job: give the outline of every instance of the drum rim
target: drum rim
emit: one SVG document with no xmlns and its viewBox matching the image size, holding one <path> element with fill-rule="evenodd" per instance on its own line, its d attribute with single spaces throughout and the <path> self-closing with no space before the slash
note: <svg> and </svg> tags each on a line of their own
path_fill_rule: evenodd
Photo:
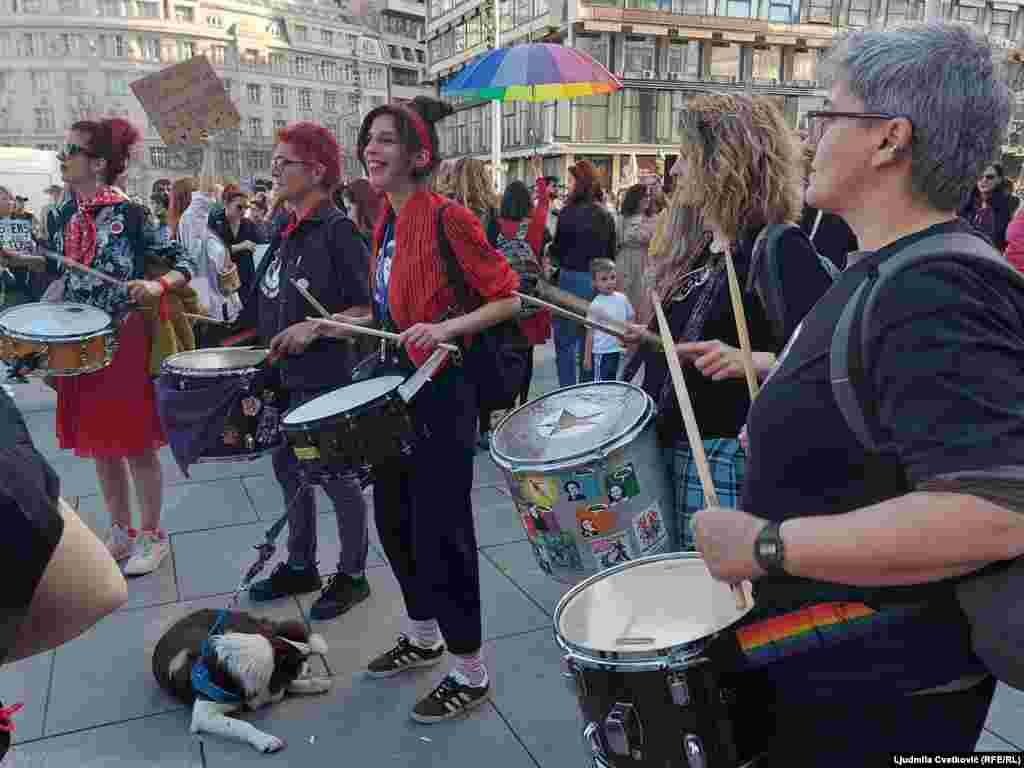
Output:
<svg viewBox="0 0 1024 768">
<path fill-rule="evenodd" d="M 79 302 L 32 302 L 8 308 L 0 311 L 0 337 L 5 337 L 13 340 L 40 343 L 72 343 L 112 335 L 115 331 L 113 324 L 113 319 L 110 314 L 97 307 Z M 4 316 L 33 306 L 50 307 L 59 305 L 82 307 L 99 313 L 106 317 L 106 324 L 102 328 L 84 333 L 43 335 L 30 333 L 13 329 L 4 323 Z"/>
<path fill-rule="evenodd" d="M 397 388 L 407 380 L 401 376 L 382 376 L 364 380 L 371 381 L 378 379 L 394 379 L 397 383 L 391 388 L 347 411 L 340 411 L 311 420 L 301 422 L 287 423 L 287 419 L 291 414 L 323 397 L 326 397 L 348 387 L 358 385 L 365 382 L 353 382 L 331 390 L 320 395 L 298 406 L 289 409 L 282 414 L 280 420 L 280 428 L 282 432 L 298 432 L 311 431 L 318 427 L 332 422 L 345 413 L 358 413 L 362 409 L 396 393 Z"/>
<path fill-rule="evenodd" d="M 493 429 L 489 452 L 491 459 L 502 469 L 513 473 L 526 471 L 533 472 L 555 471 L 600 459 L 623 445 L 630 442 L 646 428 L 654 418 L 655 406 L 653 399 L 641 388 L 629 382 L 617 381 L 609 382 L 586 382 L 558 389 L 526 403 L 507 413 Z M 645 411 L 635 424 L 620 435 L 592 448 L 557 459 L 539 460 L 509 457 L 498 450 L 496 437 L 507 422 L 521 411 L 531 406 L 541 399 L 578 388 L 594 386 L 598 384 L 607 384 L 623 386 L 636 390 L 647 400 Z"/>
<path fill-rule="evenodd" d="M 713 640 L 726 631 L 752 610 L 752 606 L 738 615 L 734 621 L 699 638 L 667 646 L 639 650 L 605 651 L 580 644 L 564 637 L 560 629 L 560 620 L 569 603 L 580 593 L 596 582 L 638 566 L 669 560 L 704 561 L 700 553 L 683 551 L 655 554 L 625 562 L 591 575 L 572 588 L 561 598 L 552 615 L 553 629 L 557 644 L 572 656 L 574 661 L 601 668 L 630 667 L 662 668 L 686 660 L 691 660 L 703 652 Z"/>
<path fill-rule="evenodd" d="M 259 372 L 269 356 L 269 348 L 251 346 L 249 347 L 240 347 L 208 348 L 184 351 L 168 356 L 161 364 L 161 373 L 182 376 L 188 378 L 208 378 L 235 377 L 250 375 Z M 259 364 L 253 365 L 214 369 L 206 369 L 184 368 L 173 366 L 173 361 L 197 353 L 212 351 L 225 352 L 264 351 L 268 353 Z"/>
</svg>

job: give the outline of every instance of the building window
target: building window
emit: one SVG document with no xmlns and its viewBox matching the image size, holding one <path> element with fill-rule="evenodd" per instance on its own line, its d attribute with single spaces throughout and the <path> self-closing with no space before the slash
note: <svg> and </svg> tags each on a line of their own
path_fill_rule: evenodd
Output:
<svg viewBox="0 0 1024 768">
<path fill-rule="evenodd" d="M 108 94 L 112 96 L 127 96 L 129 92 L 128 85 L 126 77 L 122 75 L 108 74 L 107 78 L 108 84 Z"/>
<path fill-rule="evenodd" d="M 179 5 L 174 8 L 176 22 L 180 24 L 185 23 L 191 24 L 194 23 L 195 16 L 193 7 L 187 6 Z"/>
<path fill-rule="evenodd" d="M 710 74 L 712 78 L 718 78 L 726 82 L 735 82 L 740 76 L 740 58 L 741 48 L 735 44 L 727 46 L 710 46 Z"/>
<path fill-rule="evenodd" d="M 295 25 L 295 36 L 297 41 L 302 42 L 308 42 L 309 38 L 309 27 L 302 25 Z"/>
<path fill-rule="evenodd" d="M 751 0 L 726 0 L 726 8 L 725 15 L 730 17 L 745 18 L 750 18 L 751 12 Z"/>
<path fill-rule="evenodd" d="M 319 63 L 319 76 L 321 80 L 332 82 L 338 80 L 338 72 L 337 63 L 333 61 L 324 60 Z"/>
<path fill-rule="evenodd" d="M 667 65 L 667 72 L 694 77 L 699 74 L 699 67 L 700 45 L 698 41 L 685 41 L 685 42 L 670 44 L 668 48 Z"/>
<path fill-rule="evenodd" d="M 908 17 L 908 0 L 888 0 L 886 18 L 886 23 L 891 25 L 906 21 Z"/>
<path fill-rule="evenodd" d="M 812 51 L 798 51 L 794 53 L 793 62 L 793 76 L 794 80 L 810 83 L 817 83 L 817 69 L 818 57 L 816 53 Z"/>
<path fill-rule="evenodd" d="M 870 22 L 871 4 L 871 0 L 850 0 L 850 5 L 847 14 L 847 22 L 849 26 L 858 27 L 866 27 Z"/>
<path fill-rule="evenodd" d="M 309 89 L 300 89 L 298 95 L 298 105 L 300 110 L 307 111 L 312 110 L 312 91 Z"/>
<path fill-rule="evenodd" d="M 122 35 L 114 35 L 111 39 L 111 55 L 115 58 L 125 58 L 127 55 L 127 47 L 125 39 Z"/>
<path fill-rule="evenodd" d="M 326 91 L 324 94 L 324 109 L 329 112 L 333 112 L 337 111 L 337 93 L 333 91 Z"/>
<path fill-rule="evenodd" d="M 332 30 L 322 29 L 321 32 L 321 44 L 327 46 L 333 46 L 334 40 L 333 41 L 334 36 Z"/>
<path fill-rule="evenodd" d="M 223 65 L 226 63 L 227 55 L 227 48 L 225 45 L 215 44 L 210 46 L 210 54 L 211 62 L 216 65 Z"/>
<path fill-rule="evenodd" d="M 179 61 L 186 61 L 196 56 L 195 43 L 188 41 L 178 41 L 178 57 Z"/>
<path fill-rule="evenodd" d="M 261 138 L 263 133 L 262 128 L 262 119 L 258 117 L 251 117 L 249 120 L 249 134 L 251 138 Z"/>
<path fill-rule="evenodd" d="M 278 85 L 271 86 L 272 100 L 272 106 L 280 108 L 286 107 L 286 102 L 285 87 Z"/>
<path fill-rule="evenodd" d="M 274 131 L 275 137 L 282 131 L 287 127 L 287 121 L 282 119 L 274 119 L 273 124 Z"/>
<path fill-rule="evenodd" d="M 238 167 L 238 154 L 237 150 L 229 149 L 221 149 L 219 152 L 219 165 L 221 170 L 233 173 L 237 173 Z"/>
<path fill-rule="evenodd" d="M 776 47 L 763 50 L 755 49 L 751 50 L 751 77 L 755 80 L 762 80 L 779 81 L 781 77 L 781 48 Z"/>
<path fill-rule="evenodd" d="M 49 151 L 56 152 L 60 150 L 60 146 L 56 144 L 51 144 L 43 143 L 36 145 L 36 149 L 43 151 Z"/>
<path fill-rule="evenodd" d="M 209 27 L 218 29 L 223 28 L 223 17 L 218 15 L 208 15 L 206 18 L 206 22 Z"/>
<path fill-rule="evenodd" d="M 1011 32 L 1013 20 L 1013 13 L 1010 11 L 992 9 L 990 35 L 1007 40 L 1011 40 Z"/>
<path fill-rule="evenodd" d="M 162 146 L 158 147 L 150 147 L 150 165 L 154 168 L 163 169 L 168 167 L 169 163 L 167 148 Z"/>
<path fill-rule="evenodd" d="M 58 8 L 61 15 L 65 16 L 70 15 L 76 15 L 80 14 L 80 4 L 79 0 L 60 0 L 58 4 Z"/>
<path fill-rule="evenodd" d="M 653 40 L 642 39 L 638 40 L 627 38 L 625 45 L 625 71 L 630 72 L 654 71 L 655 67 L 655 45 Z"/>
<path fill-rule="evenodd" d="M 388 46 L 389 54 L 392 59 L 399 59 L 399 50 L 397 46 L 392 44 Z"/>
<path fill-rule="evenodd" d="M 35 122 L 35 130 L 38 132 L 53 132 L 55 128 L 54 112 L 52 108 L 34 108 Z"/>
<path fill-rule="evenodd" d="M 24 13 L 31 14 L 38 14 L 42 12 L 42 0 L 22 0 L 21 8 Z"/>
<path fill-rule="evenodd" d="M 415 52 L 416 56 L 417 63 L 425 64 L 425 56 L 422 50 L 417 49 Z"/>
<path fill-rule="evenodd" d="M 469 20 L 466 24 L 466 44 L 467 48 L 472 48 L 483 42 L 483 38 L 482 17 L 478 15 Z"/>
<path fill-rule="evenodd" d="M 454 34 L 454 52 L 457 54 L 465 50 L 466 44 L 466 24 L 460 24 L 455 27 Z"/>
<path fill-rule="evenodd" d="M 502 32 L 510 32 L 514 27 L 514 5 L 512 0 L 500 0 L 499 4 L 500 24 Z"/>
<path fill-rule="evenodd" d="M 796 23 L 798 20 L 799 12 L 798 7 L 794 9 L 792 0 L 770 0 L 769 5 L 769 20 L 774 22 L 785 23 Z M 907 0 L 903 0 L 904 4 Z"/>
<path fill-rule="evenodd" d="M 287 55 L 283 53 L 271 53 L 269 56 L 269 62 L 272 70 L 278 72 L 287 72 Z"/>
<path fill-rule="evenodd" d="M 126 15 L 124 12 L 124 3 L 120 0 L 99 0 L 98 7 L 99 15 L 103 17 L 120 17 Z"/>
<path fill-rule="evenodd" d="M 257 84 L 249 83 L 246 88 L 248 100 L 250 104 L 258 105 L 262 103 L 261 99 L 262 97 L 261 86 Z"/>
<path fill-rule="evenodd" d="M 51 81 L 50 72 L 38 71 L 34 71 L 30 73 L 31 86 L 33 94 L 40 94 L 49 93 L 51 89 Z"/>
<path fill-rule="evenodd" d="M 608 96 L 603 94 L 589 97 L 579 97 L 574 100 L 573 109 L 575 116 L 575 141 L 606 141 L 608 137 Z"/>
<path fill-rule="evenodd" d="M 59 47 L 63 54 L 67 56 L 77 56 L 81 55 L 82 49 L 82 35 L 73 33 L 62 33 L 59 38 L 60 43 Z"/>
<path fill-rule="evenodd" d="M 581 35 L 576 36 L 576 47 L 580 50 L 589 55 L 596 61 L 607 67 L 609 66 L 608 57 L 608 48 L 606 36 L 600 35 Z"/>
<path fill-rule="evenodd" d="M 392 69 L 392 81 L 393 85 L 404 86 L 413 86 L 418 85 L 419 79 L 416 72 L 399 68 Z"/>
<path fill-rule="evenodd" d="M 810 0 L 808 8 L 808 22 L 832 23 L 832 7 L 831 0 Z"/>
<path fill-rule="evenodd" d="M 273 38 L 280 39 L 285 39 L 284 23 L 280 20 L 273 20 L 268 26 L 268 30 Z"/>
<path fill-rule="evenodd" d="M 224 78 L 223 82 L 225 90 L 230 96 L 232 94 L 235 87 L 235 81 L 229 78 Z"/>
<path fill-rule="evenodd" d="M 270 152 L 255 150 L 250 150 L 248 154 L 248 167 L 250 172 L 257 171 L 266 171 L 270 170 Z"/>
<path fill-rule="evenodd" d="M 295 74 L 304 75 L 308 74 L 310 65 L 310 60 L 306 57 L 300 57 L 295 58 Z"/>
</svg>

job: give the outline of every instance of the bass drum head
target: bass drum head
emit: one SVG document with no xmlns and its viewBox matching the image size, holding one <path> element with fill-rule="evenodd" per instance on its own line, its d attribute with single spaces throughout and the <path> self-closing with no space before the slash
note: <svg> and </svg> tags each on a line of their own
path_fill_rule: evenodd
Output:
<svg viewBox="0 0 1024 768">
<path fill-rule="evenodd" d="M 596 658 L 640 661 L 655 660 L 689 648 L 699 651 L 710 637 L 734 624 L 752 608 L 738 609 L 729 585 L 713 579 L 700 556 L 695 553 L 672 553 L 634 560 L 591 577 L 567 593 L 556 608 L 554 620 L 556 635 L 562 645 L 575 653 Z"/>
<path fill-rule="evenodd" d="M 384 376 L 345 386 L 320 396 L 286 413 L 282 420 L 282 425 L 291 426 L 314 422 L 356 409 L 396 389 L 405 379 L 400 376 Z"/>
<path fill-rule="evenodd" d="M 183 352 L 172 355 L 162 363 L 162 372 L 183 375 L 210 375 L 229 374 L 233 372 L 246 372 L 263 363 L 269 354 L 269 350 L 264 348 L 243 347 L 239 348 L 212 348 Z"/>
<path fill-rule="evenodd" d="M 102 310 L 85 304 L 66 302 L 61 303 L 41 302 L 18 306 L 0 313 L 0 327 L 14 335 L 32 340 L 71 339 L 90 336 L 102 331 L 111 325 L 111 316 Z"/>
<path fill-rule="evenodd" d="M 496 463 L 506 469 L 522 470 L 532 466 L 570 462 L 606 449 L 642 427 L 651 417 L 654 408 L 651 399 L 641 388 L 625 382 L 606 381 L 577 385 L 561 389 L 535 399 L 506 416 L 494 431 L 491 454 Z"/>
</svg>

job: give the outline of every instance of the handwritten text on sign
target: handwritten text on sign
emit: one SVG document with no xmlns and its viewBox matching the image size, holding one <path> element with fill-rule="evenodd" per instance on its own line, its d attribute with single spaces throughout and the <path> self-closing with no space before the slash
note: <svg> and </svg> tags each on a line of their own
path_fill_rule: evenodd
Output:
<svg viewBox="0 0 1024 768">
<path fill-rule="evenodd" d="M 34 247 L 32 236 L 32 224 L 30 220 L 8 219 L 0 219 L 0 248 L 17 253 L 28 253 L 33 251 Z"/>
<path fill-rule="evenodd" d="M 241 119 L 222 82 L 205 56 L 198 56 L 131 83 L 130 87 L 142 105 L 150 120 L 157 129 L 164 143 L 170 146 L 197 146 L 203 143 L 203 133 L 236 128 L 240 125 Z"/>
</svg>

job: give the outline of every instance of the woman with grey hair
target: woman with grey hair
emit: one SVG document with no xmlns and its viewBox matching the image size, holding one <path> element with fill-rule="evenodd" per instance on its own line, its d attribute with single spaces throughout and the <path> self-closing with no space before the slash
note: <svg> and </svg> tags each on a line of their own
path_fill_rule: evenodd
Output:
<svg viewBox="0 0 1024 768">
<path fill-rule="evenodd" d="M 988 44 L 964 26 L 930 23 L 854 33 L 838 43 L 831 56 L 836 73 L 827 110 L 810 114 L 818 148 L 807 193 L 808 204 L 841 215 L 856 233 L 861 248 L 832 289 L 808 314 L 750 412 L 747 426 L 750 448 L 741 509 L 711 507 L 695 515 L 696 541 L 715 577 L 726 581 L 755 580 L 756 606 L 735 632 L 747 676 L 770 682 L 775 695 L 764 707 L 778 716 L 767 737 L 771 766 L 862 766 L 882 764 L 890 752 L 968 752 L 975 749 L 996 684 L 972 650 L 971 629 L 954 593 L 957 580 L 987 565 L 1024 555 L 1024 516 L 1018 487 L 1024 466 L 1023 292 L 979 258 L 930 261 L 886 280 L 865 329 L 859 394 L 880 449 L 865 450 L 835 402 L 828 353 L 840 315 L 857 287 L 883 263 L 927 238 L 939 256 L 967 247 L 950 239 L 978 234 L 956 215 L 963 194 L 998 151 L 1010 112 L 1010 93 L 998 76 Z"/>
</svg>

